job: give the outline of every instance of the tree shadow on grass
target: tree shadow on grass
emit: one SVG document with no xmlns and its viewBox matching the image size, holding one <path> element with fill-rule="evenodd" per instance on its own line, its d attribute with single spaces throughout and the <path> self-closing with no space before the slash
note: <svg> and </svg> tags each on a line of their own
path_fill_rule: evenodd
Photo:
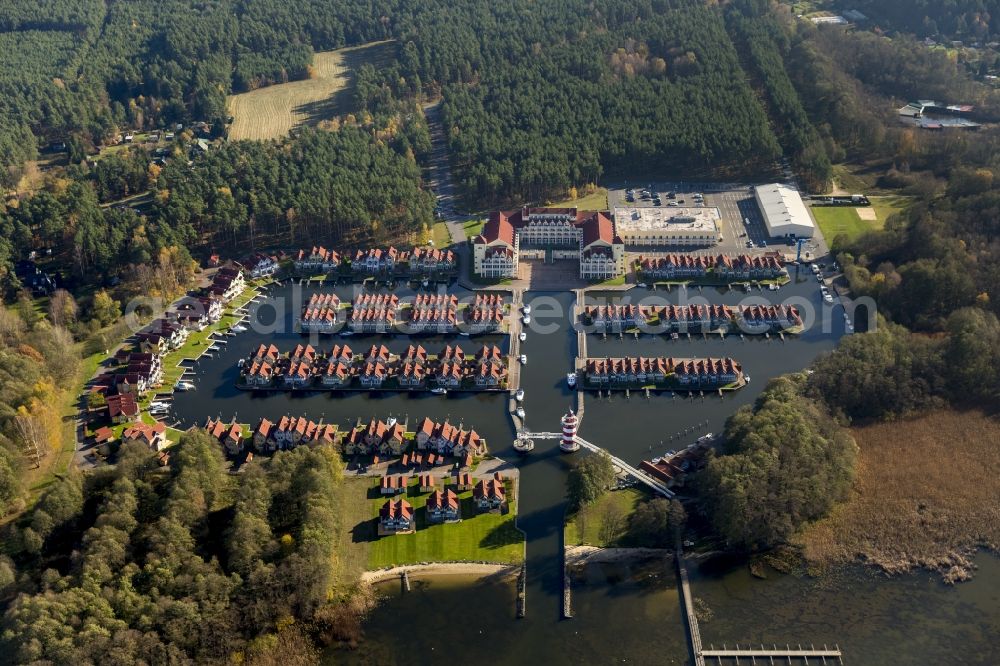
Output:
<svg viewBox="0 0 1000 666">
<path fill-rule="evenodd" d="M 355 525 L 351 532 L 353 543 L 373 542 L 379 540 L 378 531 L 378 519 L 374 518 L 369 520 L 363 521 Z"/>
<path fill-rule="evenodd" d="M 520 531 L 516 528 L 513 520 L 506 520 L 492 529 L 480 540 L 479 547 L 488 550 L 493 550 L 502 548 L 513 545 L 518 545 L 524 542 L 524 537 Z"/>
<path fill-rule="evenodd" d="M 333 117 L 358 111 L 355 97 L 356 89 L 356 73 L 363 64 L 370 64 L 377 70 L 390 66 L 395 60 L 398 46 L 394 41 L 376 43 L 343 51 L 344 76 L 347 82 L 344 86 L 325 99 L 305 103 L 294 108 L 293 113 L 303 115 L 303 120 L 295 127 L 310 126 Z"/>
</svg>

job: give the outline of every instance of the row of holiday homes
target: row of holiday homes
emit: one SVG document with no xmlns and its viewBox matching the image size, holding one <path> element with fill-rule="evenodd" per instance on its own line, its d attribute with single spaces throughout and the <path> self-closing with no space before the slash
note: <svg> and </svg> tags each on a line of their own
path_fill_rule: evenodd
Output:
<svg viewBox="0 0 1000 666">
<path fill-rule="evenodd" d="M 451 272 L 456 269 L 456 257 L 454 252 L 448 249 L 439 249 L 431 247 L 417 247 L 410 251 L 402 250 L 393 247 L 360 249 L 349 255 L 320 246 L 313 246 L 310 250 L 302 249 L 293 255 L 293 266 L 297 273 L 304 275 L 328 274 L 348 270 L 356 274 L 373 275 L 401 273 L 436 274 Z"/>
<path fill-rule="evenodd" d="M 506 309 L 504 298 L 499 294 L 479 294 L 465 307 L 461 306 L 457 296 L 444 294 L 419 294 L 405 303 L 394 294 L 367 293 L 356 297 L 350 307 L 350 315 L 342 315 L 340 298 L 334 293 L 312 294 L 298 320 L 299 330 L 304 333 L 338 333 L 345 325 L 352 333 L 390 333 L 398 331 L 409 334 L 432 333 L 442 334 L 453 333 L 459 330 L 471 334 L 494 333 L 502 330 Z"/>
<path fill-rule="evenodd" d="M 249 449 L 257 453 L 271 453 L 294 448 L 301 445 L 341 443 L 345 455 L 404 456 L 419 464 L 426 459 L 431 465 L 450 456 L 471 465 L 471 457 L 483 456 L 487 452 L 486 441 L 475 430 L 452 425 L 447 420 L 441 423 L 425 417 L 415 433 L 408 432 L 406 424 L 393 420 L 385 421 L 373 419 L 367 423 L 359 423 L 342 437 L 335 424 L 312 421 L 304 417 L 283 416 L 276 422 L 261 418 L 246 437 L 242 425 L 233 420 L 229 422 L 208 418 L 202 427 L 221 444 L 227 455 L 234 457 Z M 410 454 L 405 453 L 411 448 L 415 450 Z M 436 450 L 438 457 L 431 457 Z M 406 459 L 404 466 L 412 461 Z"/>
<path fill-rule="evenodd" d="M 774 279 L 787 275 L 781 255 L 776 252 L 760 255 L 740 254 L 735 256 L 720 254 L 715 256 L 674 253 L 656 257 L 639 257 L 634 264 L 634 269 L 640 276 L 650 279 L 701 278 L 711 275 L 724 281 L 755 279 L 753 280 Z"/>
<path fill-rule="evenodd" d="M 376 275 L 386 273 L 409 273 L 430 275 L 454 271 L 456 267 L 456 257 L 452 250 L 429 247 L 418 247 L 410 251 L 400 250 L 395 247 L 360 249 L 349 256 L 335 250 L 313 245 L 312 249 L 301 249 L 290 254 L 283 251 L 275 254 L 256 253 L 241 261 L 233 263 L 232 268 L 239 268 L 249 279 L 259 279 L 274 276 L 286 262 L 290 263 L 299 275 L 331 274 L 346 271 L 358 274 Z M 219 265 L 220 259 L 214 255 L 210 264 Z"/>
<path fill-rule="evenodd" d="M 802 318 L 796 307 L 791 305 L 753 305 L 747 306 L 709 305 L 685 305 L 647 306 L 632 304 L 586 306 L 582 314 L 583 323 L 601 330 L 625 330 L 639 326 L 662 327 L 664 331 L 713 330 L 733 325 L 750 332 L 764 332 L 771 329 L 784 330 L 802 326 Z"/>
<path fill-rule="evenodd" d="M 504 478 L 497 472 L 491 479 L 481 479 L 473 485 L 471 476 L 467 472 L 457 475 L 454 488 L 438 488 L 436 479 L 431 475 L 421 475 L 418 480 L 420 492 L 429 492 L 424 508 L 426 522 L 431 524 L 461 520 L 461 504 L 458 493 L 472 489 L 472 498 L 475 509 L 481 513 L 502 511 L 507 501 L 507 491 Z M 416 513 L 409 501 L 400 498 L 387 500 L 379 509 L 379 534 L 384 535 L 413 532 L 416 528 Z M 381 484 L 381 494 L 395 494 L 406 491 L 411 483 L 410 477 L 383 477 Z"/>
<path fill-rule="evenodd" d="M 431 356 L 421 345 L 410 345 L 403 354 L 393 354 L 384 346 L 372 345 L 365 354 L 357 354 L 347 345 L 336 345 L 325 355 L 309 345 L 297 345 L 291 352 L 283 353 L 275 345 L 266 346 L 262 344 L 246 359 L 241 361 L 241 372 L 237 383 L 241 388 L 256 389 L 271 388 L 293 390 L 341 389 L 357 385 L 366 389 L 384 389 L 417 390 L 433 387 L 447 389 L 483 390 L 504 388 L 508 379 L 507 358 L 496 345 L 485 345 L 471 358 L 458 346 L 446 345 L 437 356 Z"/>
<path fill-rule="evenodd" d="M 221 318 L 223 311 L 223 301 L 211 296 L 185 298 L 172 310 L 144 327 L 134 335 L 134 345 L 126 345 L 117 351 L 113 358 L 115 366 L 97 378 L 94 384 L 94 390 L 103 393 L 109 401 L 114 396 L 120 394 L 141 395 L 161 385 L 163 374 L 162 358 L 170 351 L 182 347 L 193 330 L 200 330 Z M 119 423 L 134 417 L 125 406 L 124 410 L 110 409 L 109 418 Z"/>
<path fill-rule="evenodd" d="M 629 386 L 652 384 L 667 384 L 691 388 L 720 387 L 743 382 L 744 374 L 741 364 L 731 358 L 703 358 L 687 359 L 668 357 L 626 357 L 622 358 L 588 358 L 585 368 L 585 379 L 588 384 L 597 387 Z"/>
</svg>

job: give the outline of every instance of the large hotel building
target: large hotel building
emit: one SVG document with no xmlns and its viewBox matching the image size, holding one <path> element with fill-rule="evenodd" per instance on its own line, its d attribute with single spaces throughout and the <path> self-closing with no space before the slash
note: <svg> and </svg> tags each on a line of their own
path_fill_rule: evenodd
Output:
<svg viewBox="0 0 1000 666">
<path fill-rule="evenodd" d="M 531 257 L 573 258 L 579 261 L 579 276 L 584 279 L 601 280 L 625 274 L 625 247 L 664 247 L 696 249 L 710 247 L 720 242 L 718 208 L 659 208 L 615 207 L 613 220 L 608 211 L 580 211 L 575 208 L 523 208 L 518 210 L 493 212 L 480 235 L 473 239 L 475 273 L 481 277 L 500 278 L 516 276 L 520 259 Z"/>
<path fill-rule="evenodd" d="M 607 279 L 623 274 L 625 270 L 625 258 L 624 241 L 615 234 L 615 227 L 607 212 L 579 211 L 575 208 L 524 208 L 513 211 L 494 211 L 479 236 L 473 239 L 475 273 L 484 278 L 516 277 L 519 260 L 524 254 L 551 252 L 555 258 L 575 257 L 580 263 L 579 276 L 584 279 Z"/>
</svg>

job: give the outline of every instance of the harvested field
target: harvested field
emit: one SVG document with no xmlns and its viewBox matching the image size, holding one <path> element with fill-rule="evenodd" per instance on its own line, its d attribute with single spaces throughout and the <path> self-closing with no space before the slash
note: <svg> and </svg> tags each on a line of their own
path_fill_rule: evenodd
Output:
<svg viewBox="0 0 1000 666">
<path fill-rule="evenodd" d="M 860 448 L 858 476 L 851 498 L 824 520 L 810 527 L 801 537 L 805 557 L 814 567 L 860 560 L 871 563 L 893 574 L 923 567 L 939 571 L 947 582 L 963 580 L 972 575 L 971 553 L 979 546 L 1000 550 L 1000 453 L 1000 421 L 980 413 L 943 410 L 906 422 L 887 423 L 852 429 Z"/>
<path fill-rule="evenodd" d="M 376 66 L 395 57 L 396 42 L 384 41 L 359 46 L 314 54 L 313 75 L 310 79 L 274 85 L 231 96 L 227 100 L 228 113 L 234 118 L 229 131 L 229 139 L 234 140 L 248 139 L 261 140 L 280 138 L 299 126 L 308 126 L 353 111 L 353 71 L 366 62 Z"/>
</svg>

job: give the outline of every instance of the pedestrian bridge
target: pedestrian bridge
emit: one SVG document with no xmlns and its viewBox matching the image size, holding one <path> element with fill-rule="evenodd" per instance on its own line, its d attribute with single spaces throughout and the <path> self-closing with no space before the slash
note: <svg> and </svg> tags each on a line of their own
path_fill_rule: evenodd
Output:
<svg viewBox="0 0 1000 666">
<path fill-rule="evenodd" d="M 623 460 L 611 454 L 601 447 L 575 435 L 574 439 L 581 447 L 596 453 L 603 451 L 609 453 L 614 466 L 618 468 L 655 492 L 667 498 L 672 498 L 676 495 L 661 481 L 642 471 Z M 521 435 L 535 440 L 544 439 L 562 439 L 564 433 L 558 432 L 531 432 L 524 430 Z"/>
</svg>

